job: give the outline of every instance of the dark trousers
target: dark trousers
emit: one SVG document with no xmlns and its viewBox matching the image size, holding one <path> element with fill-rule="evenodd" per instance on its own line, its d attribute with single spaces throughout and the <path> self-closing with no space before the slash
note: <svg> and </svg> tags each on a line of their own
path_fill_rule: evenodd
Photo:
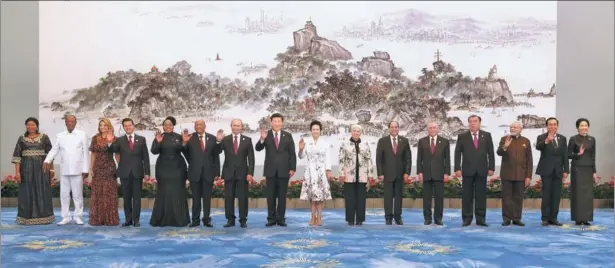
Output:
<svg viewBox="0 0 615 268">
<path fill-rule="evenodd" d="M 443 180 L 435 180 L 423 180 L 423 212 L 425 220 L 431 220 L 432 216 L 432 198 L 434 198 L 434 210 L 433 217 L 435 221 L 441 221 L 443 216 L 444 185 Z"/>
<path fill-rule="evenodd" d="M 502 198 L 502 215 L 504 221 L 510 221 L 521 220 L 522 214 L 524 194 L 525 192 L 525 181 L 519 181 L 501 180 Z"/>
<path fill-rule="evenodd" d="M 542 198 L 541 211 L 542 215 L 541 219 L 544 221 L 556 220 L 559 212 L 559 207 L 561 195 L 562 179 L 558 177 L 551 175 L 553 176 L 541 177 L 542 183 Z"/>
<path fill-rule="evenodd" d="M 225 204 L 225 213 L 226 219 L 234 221 L 236 217 L 235 216 L 234 203 L 236 197 L 238 199 L 239 217 L 239 222 L 244 222 L 247 220 L 248 210 L 248 181 L 244 179 L 240 179 L 234 178 L 235 179 L 225 180 L 224 194 Z"/>
<path fill-rule="evenodd" d="M 402 208 L 402 202 L 404 182 L 403 177 L 399 177 L 392 181 L 388 181 L 387 182 L 385 178 L 384 187 L 384 201 L 385 219 L 390 219 L 401 220 Z"/>
<path fill-rule="evenodd" d="M 354 223 L 357 222 L 365 222 L 366 206 L 366 183 L 344 183 L 343 189 L 344 193 L 346 217 L 346 221 Z"/>
<path fill-rule="evenodd" d="M 126 221 L 128 223 L 138 222 L 140 218 L 142 186 L 143 178 L 137 178 L 133 176 L 132 171 L 127 178 L 120 178 L 121 183 L 121 187 L 123 199 L 124 212 Z"/>
<path fill-rule="evenodd" d="M 476 217 L 476 222 L 480 222 L 484 223 L 486 219 L 486 207 L 487 177 L 476 174 L 472 176 L 464 176 L 462 182 L 462 218 L 464 222 L 471 222 L 475 214 Z"/>
<path fill-rule="evenodd" d="M 268 210 L 267 222 L 285 222 L 286 202 L 286 197 L 288 188 L 289 178 L 271 177 L 266 177 L 266 194 Z"/>
<path fill-rule="evenodd" d="M 211 206 L 211 201 L 213 186 L 213 182 L 208 182 L 203 179 L 196 182 L 190 181 L 190 189 L 192 193 L 192 222 L 196 223 L 199 222 L 201 211 L 201 201 L 202 199 L 203 213 L 203 222 L 211 222 L 210 214 Z"/>
</svg>

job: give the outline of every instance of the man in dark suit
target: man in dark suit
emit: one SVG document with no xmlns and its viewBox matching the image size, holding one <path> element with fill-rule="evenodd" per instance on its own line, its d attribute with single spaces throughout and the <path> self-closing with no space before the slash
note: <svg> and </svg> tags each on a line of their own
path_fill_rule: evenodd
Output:
<svg viewBox="0 0 615 268">
<path fill-rule="evenodd" d="M 125 227 L 132 225 L 136 227 L 140 227 L 140 222 L 139 224 L 141 204 L 142 182 L 144 177 L 149 178 L 150 172 L 149 150 L 147 148 L 146 138 L 134 133 L 134 124 L 133 120 L 129 118 L 122 119 L 123 128 L 126 134 L 116 139 L 110 146 L 111 151 L 119 155 L 118 167 L 116 172 L 120 179 L 123 198 L 123 202 L 125 217 L 126 221 L 121 225 Z"/>
<path fill-rule="evenodd" d="M 184 129 L 183 138 L 183 151 L 188 163 L 188 179 L 190 183 L 190 189 L 192 193 L 192 219 L 190 227 L 195 227 L 200 225 L 199 219 L 201 212 L 201 200 L 203 207 L 203 225 L 207 227 L 213 227 L 210 216 L 211 204 L 211 199 L 214 179 L 219 175 L 219 156 L 217 146 L 217 137 L 204 131 L 206 127 L 204 120 L 197 120 L 194 125 L 195 133 L 189 134 L 187 129 Z M 223 134 L 219 133 L 220 137 Z"/>
<path fill-rule="evenodd" d="M 439 128 L 436 123 L 432 122 L 427 125 L 428 135 L 418 141 L 417 156 L 417 174 L 419 178 L 423 183 L 423 212 L 425 225 L 430 225 L 432 221 L 432 196 L 434 196 L 435 202 L 434 212 L 433 218 L 436 225 L 442 225 L 444 192 L 444 184 L 448 181 L 450 173 L 450 144 L 448 139 L 438 135 Z"/>
<path fill-rule="evenodd" d="M 384 199 L 385 221 L 387 225 L 391 225 L 394 218 L 396 225 L 403 225 L 403 221 L 401 217 L 402 211 L 402 201 L 404 186 L 404 180 L 408 179 L 411 169 L 411 151 L 408 139 L 398 136 L 399 130 L 398 122 L 392 120 L 388 126 L 390 134 L 379 139 L 376 151 L 376 159 L 378 178 L 384 181 Z"/>
<path fill-rule="evenodd" d="M 486 210 L 487 176 L 493 176 L 495 168 L 494 146 L 490 133 L 485 131 L 480 130 L 481 118 L 476 115 L 471 115 L 468 119 L 469 127 L 469 131 L 458 135 L 455 149 L 454 162 L 454 169 L 457 177 L 463 177 L 462 182 L 462 212 L 463 226 L 469 226 L 475 213 L 477 225 L 487 227 L 486 218 Z"/>
<path fill-rule="evenodd" d="M 239 216 L 240 227 L 247 228 L 248 202 L 248 187 L 250 182 L 253 178 L 255 161 L 251 138 L 241 134 L 244 125 L 240 119 L 233 119 L 231 123 L 232 134 L 225 137 L 221 140 L 218 153 L 224 152 L 225 156 L 224 164 L 222 170 L 222 175 L 225 185 L 224 191 L 225 201 L 225 214 L 228 222 L 223 227 L 230 227 L 235 226 L 234 202 L 236 197 L 238 198 Z"/>
<path fill-rule="evenodd" d="M 541 207 L 542 217 L 542 226 L 550 225 L 561 226 L 562 224 L 558 222 L 557 217 L 559 210 L 559 206 L 561 195 L 561 187 L 562 181 L 566 179 L 569 173 L 568 151 L 566 137 L 557 133 L 558 129 L 558 119 L 551 117 L 546 120 L 547 133 L 539 135 L 536 142 L 536 149 L 541 152 L 539 162 L 535 173 L 541 176 L 542 184 L 542 202 Z"/>
<path fill-rule="evenodd" d="M 524 195 L 525 191 L 530 185 L 533 168 L 532 148 L 530 142 L 527 138 L 520 135 L 523 128 L 521 122 L 513 122 L 510 127 L 510 135 L 501 138 L 497 151 L 497 154 L 501 156 L 500 176 L 501 178 L 503 226 L 509 226 L 511 223 L 518 226 L 526 226 L 521 220 Z"/>
<path fill-rule="evenodd" d="M 289 180 L 294 174 L 296 170 L 296 154 L 294 141 L 292 135 L 288 132 L 281 130 L 283 126 L 283 117 L 280 113 L 275 113 L 270 117 L 272 129 L 268 131 L 261 129 L 261 139 L 256 143 L 255 150 L 258 151 L 266 150 L 264 169 L 264 175 L 266 178 L 266 192 L 268 208 L 267 227 L 276 225 L 283 226 L 287 226 L 285 221 L 286 201 L 286 197 Z"/>
</svg>

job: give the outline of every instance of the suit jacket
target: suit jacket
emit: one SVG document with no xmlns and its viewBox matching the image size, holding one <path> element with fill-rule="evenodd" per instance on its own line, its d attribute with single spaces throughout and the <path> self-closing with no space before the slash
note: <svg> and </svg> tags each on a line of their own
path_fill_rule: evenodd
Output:
<svg viewBox="0 0 615 268">
<path fill-rule="evenodd" d="M 126 179 L 132 174 L 136 178 L 142 178 L 150 175 L 150 167 L 149 152 L 147 146 L 146 138 L 133 133 L 133 150 L 130 149 L 128 137 L 125 135 L 119 137 L 113 142 L 109 148 L 111 152 L 119 154 L 120 158 L 116 174 L 122 179 Z"/>
<path fill-rule="evenodd" d="M 412 165 L 410 145 L 407 138 L 398 135 L 397 146 L 397 154 L 394 153 L 390 135 L 380 138 L 377 145 L 376 154 L 376 163 L 378 176 L 384 176 L 384 181 L 393 181 L 397 179 L 403 179 L 404 174 L 410 174 Z"/>
<path fill-rule="evenodd" d="M 255 159 L 254 154 L 254 150 L 251 138 L 240 134 L 238 138 L 240 139 L 237 154 L 234 153 L 233 148 L 234 138 L 232 133 L 223 138 L 218 147 L 218 154 L 224 152 L 225 156 L 224 164 L 222 170 L 222 178 L 225 180 L 231 180 L 235 178 L 246 180 L 248 175 L 254 176 Z"/>
<path fill-rule="evenodd" d="M 501 138 L 497 151 L 497 154 L 502 157 L 501 159 L 500 176 L 502 180 L 519 181 L 524 181 L 526 177 L 531 179 L 532 175 L 533 167 L 532 148 L 530 142 L 526 137 L 520 136 L 516 138 L 512 136 L 512 141 L 508 148 L 504 151 L 504 145 L 508 136 L 506 136 Z"/>
<path fill-rule="evenodd" d="M 51 163 L 58 154 L 61 158 L 60 165 L 60 171 L 61 175 L 80 175 L 89 173 L 90 158 L 88 139 L 85 132 L 75 129 L 70 133 L 66 130 L 57 134 L 54 144 L 44 160 L 45 163 Z"/>
<path fill-rule="evenodd" d="M 450 156 L 450 143 L 448 139 L 438 135 L 436 139 L 435 150 L 434 154 L 431 153 L 431 143 L 430 136 L 426 136 L 418 141 L 417 156 L 417 173 L 423 173 L 423 180 L 443 180 L 445 174 L 450 176 L 450 165 L 451 161 Z"/>
<path fill-rule="evenodd" d="M 266 138 L 262 143 L 260 140 L 256 143 L 255 150 L 258 151 L 266 150 L 266 153 L 264 167 L 264 176 L 267 177 L 289 178 L 289 174 L 290 170 L 296 171 L 296 156 L 294 140 L 290 133 L 282 130 L 280 131 L 279 144 L 279 148 L 276 148 L 273 131 L 269 130 Z"/>
<path fill-rule="evenodd" d="M 536 149 L 541 152 L 539 162 L 536 170 L 536 174 L 547 177 L 553 175 L 561 179 L 564 173 L 569 173 L 569 168 L 567 144 L 565 136 L 557 134 L 557 148 L 552 140 L 549 144 L 545 144 L 547 133 L 537 136 Z"/>
<path fill-rule="evenodd" d="M 473 136 L 470 131 L 459 134 L 456 143 L 454 159 L 454 170 L 457 171 L 461 170 L 463 176 L 473 176 L 476 174 L 483 177 L 487 176 L 489 170 L 495 171 L 495 161 L 493 141 L 490 133 L 485 131 L 479 130 L 478 137 L 478 148 L 474 148 Z"/>
<path fill-rule="evenodd" d="M 198 133 L 193 132 L 187 144 L 183 145 L 183 151 L 188 163 L 188 180 L 192 182 L 200 182 L 202 177 L 207 182 L 213 182 L 215 177 L 219 174 L 219 151 L 217 141 L 215 136 L 208 133 L 204 133 L 205 141 L 205 151 L 202 152 Z"/>
</svg>

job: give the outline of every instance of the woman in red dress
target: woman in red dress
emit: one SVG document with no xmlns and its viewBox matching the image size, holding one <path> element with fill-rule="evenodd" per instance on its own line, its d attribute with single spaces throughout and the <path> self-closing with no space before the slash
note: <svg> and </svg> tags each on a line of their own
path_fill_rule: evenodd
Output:
<svg viewBox="0 0 615 268">
<path fill-rule="evenodd" d="M 109 226 L 114 226 L 119 224 L 118 200 L 118 189 L 115 172 L 116 172 L 116 165 L 113 157 L 113 153 L 109 151 L 109 144 L 115 140 L 114 129 L 109 119 L 103 119 L 99 121 L 99 133 L 92 138 L 89 150 L 91 151 L 91 170 L 90 174 L 92 174 L 89 224 L 93 226 L 98 226 L 102 225 Z"/>
</svg>

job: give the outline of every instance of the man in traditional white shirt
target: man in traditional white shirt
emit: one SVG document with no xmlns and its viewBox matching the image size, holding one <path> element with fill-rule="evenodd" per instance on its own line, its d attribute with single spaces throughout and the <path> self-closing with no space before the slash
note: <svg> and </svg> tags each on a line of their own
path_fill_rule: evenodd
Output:
<svg viewBox="0 0 615 268">
<path fill-rule="evenodd" d="M 57 225 L 65 225 L 70 223 L 71 219 L 69 214 L 70 196 L 72 192 L 75 209 L 73 217 L 76 224 L 80 225 L 84 224 L 82 217 L 83 211 L 83 179 L 88 178 L 89 164 L 89 156 L 86 132 L 74 129 L 77 123 L 77 118 L 73 115 L 67 115 L 65 118 L 65 123 L 67 130 L 56 135 L 55 143 L 46 158 L 43 165 L 43 169 L 50 170 L 50 164 L 58 154 L 61 158 L 60 167 L 60 178 L 61 215 L 63 219 Z"/>
</svg>

